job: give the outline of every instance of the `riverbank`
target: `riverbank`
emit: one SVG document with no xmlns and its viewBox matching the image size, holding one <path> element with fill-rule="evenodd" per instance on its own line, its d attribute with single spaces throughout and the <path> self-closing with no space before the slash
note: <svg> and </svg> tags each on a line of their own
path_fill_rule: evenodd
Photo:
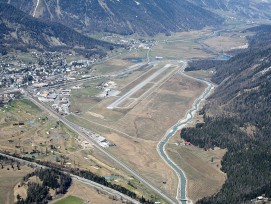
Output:
<svg viewBox="0 0 271 204">
<path fill-rule="evenodd" d="M 183 61 L 184 64 L 180 70 L 179 73 L 186 77 L 199 81 L 203 83 L 207 84 L 207 87 L 201 96 L 196 100 L 195 101 L 191 109 L 189 110 L 184 118 L 180 120 L 173 126 L 168 130 L 166 134 L 163 138 L 158 144 L 157 146 L 157 150 L 162 159 L 175 171 L 178 176 L 179 180 L 179 183 L 177 193 L 177 197 L 176 197 L 179 203 L 186 204 L 190 202 L 189 198 L 187 198 L 187 178 L 184 171 L 168 156 L 168 154 L 165 149 L 166 146 L 171 137 L 173 137 L 177 131 L 182 129 L 183 128 L 192 121 L 193 118 L 195 114 L 199 109 L 201 103 L 208 97 L 212 90 L 213 90 L 214 86 L 211 82 L 206 81 L 202 79 L 194 78 L 185 74 L 184 75 L 184 70 L 188 63 L 184 62 Z"/>
</svg>

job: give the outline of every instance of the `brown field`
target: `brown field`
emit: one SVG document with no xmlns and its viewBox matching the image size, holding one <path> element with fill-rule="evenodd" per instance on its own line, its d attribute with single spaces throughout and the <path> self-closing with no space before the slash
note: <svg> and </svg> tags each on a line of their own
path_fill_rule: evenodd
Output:
<svg viewBox="0 0 271 204">
<path fill-rule="evenodd" d="M 102 78 L 100 79 L 87 81 L 80 85 L 81 88 L 79 89 L 72 89 L 71 94 L 70 100 L 71 102 L 71 111 L 74 112 L 85 112 L 91 107 L 96 105 L 101 99 L 97 98 L 96 95 L 103 91 L 102 90 L 102 89 L 97 88 L 98 85 L 108 80 L 107 78 Z"/>
<path fill-rule="evenodd" d="M 114 155 L 128 165 L 153 184 L 170 196 L 175 199 L 177 187 L 177 176 L 160 157 L 156 150 L 157 144 L 164 135 L 167 129 L 183 117 L 194 101 L 203 91 L 206 85 L 175 73 L 171 70 L 166 71 L 133 95 L 132 97 L 140 98 L 139 102 L 129 109 L 108 110 L 106 107 L 118 98 L 116 97 L 101 99 L 93 97 L 100 91 L 95 88 L 95 84 L 90 84 L 85 89 L 72 91 L 72 112 L 80 109 L 81 115 L 68 115 L 68 119 L 78 124 L 102 135 L 118 146 L 107 149 Z M 0 111 L 0 136 L 1 150 L 6 150 L 28 156 L 57 162 L 62 161 L 68 165 L 88 170 L 101 176 L 120 175 L 120 179 L 113 181 L 147 197 L 153 194 L 149 190 L 90 145 L 87 145 L 71 131 L 62 125 L 56 127 L 56 121 L 27 102 L 16 103 Z M 204 151 L 195 147 L 177 146 L 173 143 L 179 142 L 179 138 L 175 137 L 167 148 L 170 155 L 175 161 L 186 173 L 188 180 L 188 195 L 193 201 L 212 194 L 218 191 L 225 180 L 225 176 L 220 170 L 220 161 L 226 150 L 216 150 Z M 161 56 L 168 60 L 199 58 L 213 57 L 205 52 L 193 41 L 201 35 L 209 35 L 212 31 L 205 30 L 174 34 L 166 42 L 154 47 L 150 53 L 150 57 Z M 128 53 L 123 56 L 111 59 L 92 67 L 93 74 L 108 74 L 120 72 L 135 64 L 125 58 L 145 57 L 146 51 Z M 98 202 L 107 203 L 114 203 L 107 196 L 100 194 L 94 189 L 82 184 L 75 182 L 67 195 L 74 195 L 92 203 Z M 136 85 L 149 76 L 166 62 L 162 62 L 159 66 L 149 70 L 137 71 L 124 78 L 113 79 L 117 84 L 122 95 Z M 232 39 L 240 42 L 236 36 L 224 36 L 219 39 L 212 39 L 206 42 L 218 49 L 223 46 L 230 48 L 233 44 Z M 199 76 L 210 77 L 210 73 L 201 72 L 191 72 L 191 76 Z M 27 124 L 22 127 L 12 125 L 21 121 L 27 121 Z M 126 183 L 131 180 L 136 183 L 137 190 L 133 188 Z M 121 106 L 127 106 L 134 101 L 128 98 Z M 34 150 L 40 152 L 33 154 L 28 154 Z M 143 98 L 139 97 L 151 89 Z M 51 145 L 56 145 L 55 149 L 50 149 Z M 167 73 L 171 76 L 163 78 Z M 155 88 L 151 86 L 155 82 Z"/>
<path fill-rule="evenodd" d="M 202 58 L 212 57 L 213 56 L 201 50 L 201 46 L 195 43 L 194 41 L 198 38 L 204 36 L 206 36 L 212 34 L 212 31 L 209 29 L 202 29 L 204 30 L 196 31 L 185 32 L 175 33 L 170 36 L 171 37 L 159 36 L 159 34 L 156 38 L 161 42 L 164 42 L 156 46 L 155 45 L 150 53 L 150 57 L 160 56 L 164 57 L 166 59 L 176 59 L 180 60 L 181 59 Z"/>
<path fill-rule="evenodd" d="M 206 58 L 211 57 L 213 56 L 201 50 L 201 46 L 193 42 L 180 41 L 176 40 L 177 41 L 172 41 L 163 43 L 158 45 L 154 47 L 150 53 L 151 57 L 159 56 L 163 56 L 166 59 L 182 59 L 201 58 Z"/>
<path fill-rule="evenodd" d="M 189 199 L 193 200 L 194 202 L 203 197 L 210 196 L 216 193 L 220 190 L 226 179 L 226 175 L 220 171 L 222 158 L 226 152 L 226 150 L 220 149 L 210 150 L 204 151 L 204 150 L 194 146 L 187 146 L 183 145 L 183 142 L 180 137 L 180 132 L 177 132 L 170 142 L 166 148 L 169 155 L 180 168 L 184 170 L 185 173 L 188 180 L 188 186 L 187 191 Z"/>
<path fill-rule="evenodd" d="M 157 69 L 155 68 L 153 68 L 151 69 L 146 72 L 145 72 L 137 78 L 136 79 L 132 81 L 123 88 L 121 89 L 121 93 L 118 95 L 122 95 L 127 92 L 138 84 L 146 79 L 157 71 Z"/>
<path fill-rule="evenodd" d="M 167 129 L 175 123 L 181 118 L 185 115 L 187 108 L 191 106 L 196 96 L 200 95 L 204 88 L 202 84 L 180 76 L 176 74 L 167 81 L 161 86 L 155 90 L 152 94 L 145 98 L 139 103 L 130 111 L 122 118 L 116 122 L 113 127 L 117 129 L 121 130 L 129 135 L 139 138 L 150 140 L 159 141 L 165 133 Z"/>
<path fill-rule="evenodd" d="M 160 83 L 160 84 L 164 81 L 169 77 L 173 75 L 178 71 L 179 67 L 175 65 L 174 65 L 170 67 L 158 76 L 151 81 L 153 83 Z"/>
<path fill-rule="evenodd" d="M 25 99 L 12 101 L 12 103 L 6 106 L 1 110 L 0 121 L 1 128 L 0 131 L 0 135 L 1 151 L 7 150 L 11 153 L 18 153 L 23 156 L 50 161 L 60 161 L 63 156 L 64 155 L 72 152 L 81 147 L 75 140 L 77 136 L 65 126 L 61 124 L 57 124 L 57 122 L 47 114 L 42 111 L 29 101 Z M 25 123 L 22 125 L 15 125 L 20 122 Z"/>
<path fill-rule="evenodd" d="M 65 196 L 50 202 L 50 204 L 54 203 L 66 197 L 71 196 L 69 195 L 75 196 L 81 199 L 86 203 L 97 204 L 120 204 L 122 203 L 121 200 L 114 200 L 108 195 L 95 189 L 95 188 L 83 183 L 73 180 L 72 186 L 69 189 Z"/>
<path fill-rule="evenodd" d="M 100 153 L 89 144 L 80 138 L 79 138 L 70 130 L 61 124 L 56 128 L 56 121 L 43 112 L 30 102 L 27 100 L 23 99 L 14 101 L 0 112 L 1 124 L 0 134 L 1 150 L 6 150 L 12 153 L 16 152 L 23 156 L 34 157 L 37 159 L 61 163 L 66 166 L 79 168 L 88 170 L 101 176 L 119 175 L 118 184 L 126 187 L 129 180 L 131 180 L 131 176 L 126 173 L 122 170 L 113 162 Z M 134 184 L 137 189 L 131 189 L 141 195 L 148 197 L 147 190 L 141 183 Z M 14 176 L 14 185 L 18 182 L 22 175 L 23 170 L 17 171 L 18 177 Z M 25 125 L 17 126 L 13 126 L 14 123 L 20 122 L 25 122 Z M 4 171 L 2 175 L 8 176 Z M 51 149 L 51 145 L 55 146 L 55 148 Z M 2 184 L 5 184 L 6 180 L 3 180 Z M 36 153 L 29 154 L 34 151 L 36 151 Z M 34 121 L 30 123 L 25 121 Z M 14 142 L 9 142 L 8 140 L 12 140 Z M 99 128 L 96 132 L 100 132 Z M 150 196 L 153 193 L 149 193 Z"/>
<path fill-rule="evenodd" d="M 177 72 L 178 68 L 177 66 L 171 66 L 166 70 L 144 86 L 132 95 L 121 104 L 120 104 L 119 108 L 132 108 L 145 98 L 152 94 L 157 88 L 159 86 L 175 73 Z M 139 83 L 143 81 L 157 71 L 157 67 L 152 69 L 152 70 L 147 72 L 146 77 L 145 75 L 132 82 L 123 89 L 120 96 L 126 93 L 127 92 Z M 161 67 L 161 66 L 162 65 L 158 66 Z"/>
<path fill-rule="evenodd" d="M 14 169 L 14 171 L 11 167 L 11 165 L 4 165 L 4 169 L 0 168 L 0 203 L 5 204 L 9 204 L 14 203 L 14 196 L 16 196 L 18 195 L 15 195 L 14 188 L 21 180 L 25 175 L 33 171 L 33 169 L 29 167 L 25 166 L 21 166 L 21 170 L 17 170 L 16 166 Z M 9 169 L 9 170 L 6 169 L 10 168 Z"/>
<path fill-rule="evenodd" d="M 137 102 L 137 100 L 134 96 L 132 97 L 127 99 L 118 106 L 118 108 L 125 109 L 129 109 L 130 107 L 132 108 L 134 104 L 138 103 Z M 147 91 L 143 88 L 147 88 L 149 87 L 144 87 L 140 90 Z"/>
<path fill-rule="evenodd" d="M 126 180 L 128 180 L 128 178 L 124 172 L 121 169 L 117 168 L 115 164 L 110 160 L 104 156 L 99 153 L 95 148 L 91 147 L 85 149 L 83 149 L 68 155 L 67 156 L 71 162 L 70 166 L 75 168 L 78 167 L 82 169 L 88 170 L 100 176 L 110 176 L 111 174 L 118 175 L 123 175 L 122 177 Z"/>
<path fill-rule="evenodd" d="M 246 40 L 244 37 L 240 37 L 240 34 L 234 34 L 236 35 L 220 36 L 208 39 L 204 43 L 210 46 L 216 50 L 220 52 L 227 51 L 231 50 L 230 49 L 238 47 L 246 44 Z"/>
<path fill-rule="evenodd" d="M 173 41 L 179 40 L 190 41 L 198 38 L 203 36 L 212 34 L 212 30 L 207 28 L 205 29 L 200 30 L 185 32 L 181 32 L 173 33 L 171 36 L 157 35 L 157 40 L 162 41 L 166 41 L 175 40 Z"/>
<path fill-rule="evenodd" d="M 84 118 L 91 123 L 96 123 L 95 126 L 100 125 L 119 130 L 131 136 L 139 138 L 158 141 L 168 128 L 181 118 L 183 117 L 188 107 L 190 107 L 194 101 L 195 97 L 201 94 L 205 86 L 202 84 L 176 74 L 159 87 L 158 87 L 147 97 L 141 100 L 133 109 L 121 110 L 110 110 L 105 108 L 117 98 L 113 97 L 104 100 L 89 110 L 93 113 L 101 115 L 103 117 L 97 117 L 86 113 L 79 116 Z"/>
<path fill-rule="evenodd" d="M 99 74 L 111 74 L 116 73 L 122 70 L 127 68 L 132 65 L 134 64 L 126 60 L 118 59 L 111 59 L 101 64 L 96 65 L 91 68 L 95 70 L 96 71 L 92 73 Z"/>
<path fill-rule="evenodd" d="M 174 198 L 175 198 L 178 183 L 176 182 L 177 178 L 175 174 L 164 162 L 160 157 L 156 150 L 157 143 L 163 136 L 168 128 L 174 124 L 185 115 L 187 109 L 192 106 L 194 101 L 202 92 L 205 87 L 203 84 L 177 74 L 175 74 L 159 86 L 147 97 L 141 100 L 134 108 L 125 110 L 110 110 L 105 108 L 117 98 L 114 97 L 104 100 L 91 109 L 90 111 L 103 116 L 104 119 L 85 114 L 79 117 L 73 116 L 67 117 L 71 120 L 103 135 L 117 146 L 108 150 L 134 169 L 155 185 Z"/>
<path fill-rule="evenodd" d="M 132 95 L 131 96 L 130 98 L 137 99 L 143 96 L 143 94 L 144 94 L 154 87 L 155 85 L 155 84 L 151 82 L 152 83 L 148 83 L 143 87 Z"/>
<path fill-rule="evenodd" d="M 71 99 L 71 112 L 86 112 L 92 107 L 93 107 L 99 103 L 101 99 L 97 98 L 98 97 L 88 96 L 72 96 Z"/>
<path fill-rule="evenodd" d="M 148 141 L 120 136 L 120 134 L 113 133 L 105 135 L 118 146 L 108 150 L 115 155 L 134 169 L 150 182 L 168 194 L 174 199 L 176 195 L 177 184 L 176 180 L 177 178 L 175 174 L 165 163 L 160 157 L 156 150 L 157 142 Z M 167 184 L 163 184 L 164 181 Z"/>
<path fill-rule="evenodd" d="M 101 74 L 110 74 L 117 73 L 135 64 L 136 63 L 134 63 L 126 59 L 129 58 L 143 58 L 143 61 L 146 57 L 147 50 L 136 50 L 135 51 L 124 54 L 120 56 L 115 57 L 104 62 L 93 66 L 92 69 L 92 74 L 100 75 Z"/>
<path fill-rule="evenodd" d="M 79 116 L 73 115 L 68 116 L 68 119 L 102 135 L 118 146 L 107 149 L 112 153 L 137 171 L 156 186 L 160 188 L 170 196 L 175 197 L 177 188 L 176 175 L 161 159 L 156 150 L 157 143 L 163 136 L 168 128 L 170 127 L 183 117 L 194 101 L 203 91 L 206 86 L 203 84 L 177 74 L 169 73 L 173 75 L 163 82 L 163 73 L 151 82 L 158 84 L 153 90 L 151 84 L 148 84 L 120 105 L 123 107 L 133 103 L 134 98 L 138 98 L 149 89 L 152 89 L 149 95 L 145 96 L 134 106 L 128 109 L 121 109 L 109 110 L 106 107 L 118 98 L 116 97 L 106 98 L 92 106 Z M 178 158 L 176 163 L 180 163 L 187 162 L 186 166 L 182 167 L 186 171 L 191 171 L 191 175 L 188 175 L 189 183 L 188 195 L 191 199 L 196 200 L 201 197 L 217 192 L 223 183 L 225 178 L 224 176 L 214 164 L 219 165 L 219 161 L 224 153 L 217 149 L 209 155 L 204 154 L 198 149 L 189 150 L 185 148 L 174 149 L 174 147 L 170 146 L 169 152 L 175 159 Z M 206 30 L 202 31 L 173 34 L 167 42 L 154 47 L 150 53 L 151 57 L 162 56 L 166 59 L 188 59 L 198 57 L 213 57 L 200 49 L 202 48 L 193 41 L 203 35 L 209 35 L 213 32 Z M 132 74 L 125 78 L 113 80 L 118 84 L 118 88 L 122 91 L 119 96 L 123 94 L 152 74 L 156 68 L 153 68 L 142 75 L 141 71 Z M 190 72 L 191 76 L 211 77 L 211 73 L 203 72 Z M 125 69 L 126 64 L 120 60 L 113 62 L 112 66 L 118 65 Z M 211 177 L 207 175 L 208 170 L 215 175 Z M 201 174 L 197 174 L 197 168 L 202 170 Z M 189 163 L 189 157 L 193 158 L 193 162 Z M 183 158 L 179 158 L 180 154 L 184 154 Z M 118 66 L 117 71 L 122 70 Z M 214 162 L 210 163 L 211 157 Z M 205 188 L 206 184 L 211 187 Z M 110 68 L 105 66 L 102 69 Z"/>
<path fill-rule="evenodd" d="M 138 78 L 145 74 L 145 70 L 143 71 L 138 71 L 134 72 L 127 77 L 123 78 L 116 78 L 113 80 L 116 84 L 117 82 L 118 88 L 120 90 L 124 89 L 127 85 L 131 83 Z"/>
<path fill-rule="evenodd" d="M 203 70 L 200 70 L 196 71 L 190 71 L 186 72 L 186 74 L 192 77 L 197 78 L 203 78 L 208 79 L 210 80 L 214 73 L 215 72 L 213 72 L 210 70 L 205 70 L 207 71 Z"/>
</svg>

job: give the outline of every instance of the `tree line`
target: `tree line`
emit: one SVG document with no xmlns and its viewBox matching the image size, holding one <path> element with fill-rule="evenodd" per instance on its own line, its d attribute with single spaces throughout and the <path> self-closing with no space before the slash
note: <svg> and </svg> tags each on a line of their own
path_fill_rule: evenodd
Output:
<svg viewBox="0 0 271 204">
<path fill-rule="evenodd" d="M 39 203 L 48 203 L 48 201 L 52 200 L 52 196 L 48 190 L 52 189 L 56 190 L 56 194 L 65 194 L 72 183 L 72 179 L 71 179 L 70 175 L 66 174 L 54 169 L 48 169 L 50 168 L 47 169 L 36 169 L 34 172 L 30 173 L 23 177 L 23 181 L 28 183 L 27 184 L 27 195 L 26 199 L 24 199 L 19 195 L 17 195 L 17 204 Z M 31 182 L 27 181 L 33 176 L 37 176 L 42 182 L 42 183 Z"/>
<path fill-rule="evenodd" d="M 89 171 L 78 169 L 80 168 L 72 168 L 63 166 L 59 164 L 46 161 L 42 161 L 27 157 L 23 157 L 17 154 L 10 155 L 31 162 L 35 162 L 38 164 L 48 167 L 49 169 L 42 170 L 37 170 L 34 172 L 25 176 L 24 180 L 26 180 L 30 177 L 35 175 L 39 177 L 44 182 L 43 188 L 49 188 L 47 187 L 56 188 L 58 193 L 62 193 L 66 192 L 67 188 L 71 183 L 67 182 L 67 180 L 69 181 L 66 177 L 62 178 L 62 174 L 66 175 L 60 172 L 63 171 L 95 182 L 115 190 L 143 203 L 144 204 L 154 204 L 154 201 L 147 199 L 142 196 L 140 196 L 126 188 L 120 185 L 109 182 L 103 177 L 95 174 Z M 39 193 L 40 191 L 40 186 L 36 186 Z M 36 168 L 36 164 L 32 164 L 32 168 Z M 9 154 L 8 152 L 4 152 L 5 154 Z M 21 204 L 23 203 L 18 203 Z"/>
<path fill-rule="evenodd" d="M 206 104 L 201 112 L 204 114 L 204 125 L 198 128 L 184 128 L 180 136 L 193 144 L 206 149 L 217 147 L 224 148 L 228 150 L 224 156 L 222 162 L 222 171 L 227 174 L 227 179 L 221 190 L 215 195 L 197 201 L 198 204 L 208 204 L 213 203 L 217 204 L 250 203 L 253 198 L 263 194 L 270 198 L 271 194 L 271 127 L 271 86 L 270 82 L 271 72 L 271 43 L 270 39 L 271 31 L 271 25 L 267 28 L 254 28 L 258 32 L 254 37 L 250 38 L 250 47 L 221 65 L 214 65 L 216 72 L 212 79 L 216 83 L 220 84 L 211 97 L 209 97 Z"/>
</svg>

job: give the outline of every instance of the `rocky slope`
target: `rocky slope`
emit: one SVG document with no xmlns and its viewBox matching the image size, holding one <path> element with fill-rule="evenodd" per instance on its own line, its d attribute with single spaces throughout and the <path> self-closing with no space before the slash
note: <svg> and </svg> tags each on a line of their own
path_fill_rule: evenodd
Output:
<svg viewBox="0 0 271 204">
<path fill-rule="evenodd" d="M 218 24 L 222 22 L 222 18 L 185 0 L 100 0 L 71 0 L 67 1 L 61 0 L 52 1 L 48 0 L 1 0 L 9 3 L 33 16 L 46 20 L 59 22 L 63 24 L 82 31 L 91 32 L 110 32 L 122 34 L 127 34 L 138 33 L 142 35 L 153 35 L 159 33 L 167 33 L 192 29 L 199 29 L 205 26 L 210 26 Z"/>
<path fill-rule="evenodd" d="M 217 66 L 215 65 L 216 72 L 212 79 L 218 86 L 211 97 L 207 101 L 206 105 L 202 111 L 205 121 L 201 128 L 187 128 L 182 131 L 181 136 L 192 143 L 206 149 L 218 147 L 228 149 L 224 157 L 222 163 L 222 169 L 227 175 L 227 179 L 221 190 L 216 194 L 212 196 L 198 201 L 197 204 L 215 204 L 238 203 L 242 204 L 255 203 L 250 201 L 263 194 L 270 199 L 271 195 L 271 153 L 270 149 L 271 141 L 271 86 L 270 82 L 271 74 L 271 43 L 270 39 L 271 31 L 271 26 L 261 26 L 250 30 L 258 33 L 250 39 L 250 45 L 248 49 L 230 59 L 229 61 L 225 61 Z"/>
<path fill-rule="evenodd" d="M 205 8 L 214 11 L 218 11 L 228 12 L 229 15 L 237 17 L 241 17 L 250 19 L 265 18 L 270 18 L 271 16 L 270 10 L 271 8 L 271 1 L 269 0 L 188 0 L 192 3 L 203 8 Z"/>
<path fill-rule="evenodd" d="M 8 4 L 4 3 L 0 3 L 0 38 L 1 52 L 5 52 L 11 49 L 19 49 L 24 50 L 33 48 L 37 49 L 46 50 L 62 50 L 73 49 L 79 52 L 85 52 L 83 53 L 90 56 L 95 55 L 104 56 L 106 50 L 114 49 L 115 45 L 90 38 L 83 35 L 61 24 L 57 23 L 48 23 L 32 17 L 18 9 Z"/>
</svg>

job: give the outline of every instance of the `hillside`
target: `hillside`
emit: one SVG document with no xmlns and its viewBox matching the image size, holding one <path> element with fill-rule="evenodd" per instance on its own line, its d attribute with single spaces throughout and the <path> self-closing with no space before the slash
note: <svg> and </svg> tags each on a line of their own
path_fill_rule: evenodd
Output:
<svg viewBox="0 0 271 204">
<path fill-rule="evenodd" d="M 94 55 L 103 56 L 106 54 L 106 50 L 114 49 L 115 45 L 101 41 L 89 38 L 63 25 L 58 23 L 48 23 L 32 17 L 18 9 L 8 4 L 0 3 L 0 38 L 1 52 L 4 53 L 9 50 L 14 49 L 26 50 L 32 48 L 42 50 L 54 50 L 52 51 L 73 49 L 88 56 Z"/>
<path fill-rule="evenodd" d="M 222 63 L 218 66 L 212 64 L 217 71 L 212 80 L 220 85 L 209 99 L 203 110 L 204 113 L 205 123 L 202 128 L 187 128 L 182 131 L 181 136 L 194 144 L 206 149 L 217 147 L 226 148 L 228 151 L 224 157 L 222 163 L 222 170 L 226 173 L 228 178 L 226 182 L 219 193 L 211 197 L 202 199 L 198 203 L 205 204 L 214 203 L 218 204 L 237 203 L 250 203 L 250 200 L 264 193 L 267 197 L 271 197 L 271 153 L 270 149 L 271 143 L 271 86 L 270 82 L 271 72 L 271 44 L 268 36 L 271 36 L 271 27 L 266 26 L 265 29 L 259 28 L 254 30 L 258 32 L 250 41 L 250 47 L 242 53 L 237 55 L 230 60 Z"/>
<path fill-rule="evenodd" d="M 80 0 L 58 1 L 40 0 L 36 5 L 36 1 L 22 0 L 10 0 L 12 1 L 2 0 L 3 1 L 8 2 L 18 8 L 36 17 L 49 21 L 59 22 L 65 25 L 82 31 L 91 32 L 109 32 L 123 34 L 139 33 L 141 35 L 154 35 L 158 33 L 167 33 L 179 31 L 183 31 L 193 29 L 200 29 L 206 26 L 211 26 L 216 25 L 222 22 L 222 18 L 185 0 L 150 0 L 146 1 L 142 0 Z"/>
<path fill-rule="evenodd" d="M 200 0 L 202 1 L 194 0 L 188 0 L 198 6 L 214 11 L 221 11 L 226 12 L 232 16 L 238 17 L 242 17 L 250 19 L 267 18 L 268 20 L 271 16 L 270 12 L 271 6 L 271 1 L 269 0 Z"/>
</svg>

